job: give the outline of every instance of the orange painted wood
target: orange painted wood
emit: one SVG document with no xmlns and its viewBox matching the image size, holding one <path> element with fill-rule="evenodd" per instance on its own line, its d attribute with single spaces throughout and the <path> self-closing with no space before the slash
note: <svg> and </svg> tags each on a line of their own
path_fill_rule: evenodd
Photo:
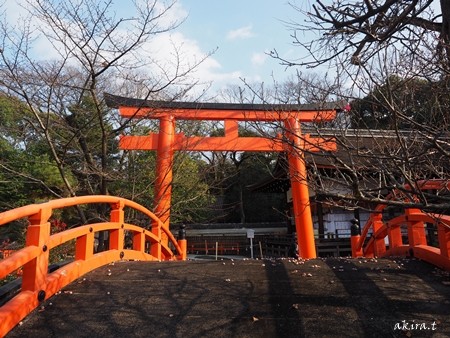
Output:
<svg viewBox="0 0 450 338">
<path fill-rule="evenodd" d="M 403 245 L 403 241 L 402 237 L 401 230 L 400 226 L 392 226 L 388 228 L 389 246 L 391 248 L 399 247 Z"/>
<path fill-rule="evenodd" d="M 377 256 L 382 256 L 386 251 L 386 247 L 385 240 L 384 238 L 387 233 L 387 231 L 382 221 L 382 215 L 378 214 L 376 218 L 374 219 L 373 223 L 373 227 L 374 249 L 374 255 Z M 383 237 L 383 233 L 384 231 L 384 235 Z"/>
<path fill-rule="evenodd" d="M 185 108 L 181 109 L 173 108 L 142 108 L 121 106 L 118 111 L 122 117 L 131 118 L 159 119 L 165 116 L 170 115 L 179 120 L 216 120 L 221 121 L 226 120 L 249 121 L 283 121 L 287 119 L 294 118 L 301 122 L 310 122 L 331 121 L 335 119 L 336 115 L 336 110 L 308 111 L 272 111 L 250 110 L 216 109 L 191 109 Z"/>
<path fill-rule="evenodd" d="M 21 267 L 28 262 L 36 258 L 40 254 L 42 249 L 37 246 L 28 246 L 24 248 L 17 251 L 16 252 L 0 261 L 0 279 L 5 278 L 9 274 L 13 272 Z"/>
<path fill-rule="evenodd" d="M 186 137 L 182 134 L 176 134 L 176 140 L 173 146 L 173 150 L 200 151 L 241 151 L 264 152 L 268 151 L 279 152 L 286 151 L 286 145 L 279 139 L 274 139 L 259 137 L 232 137 L 228 136 L 220 137 Z M 138 136 L 130 135 L 121 137 L 119 145 L 121 149 L 128 150 L 158 150 L 158 134 L 151 134 L 144 136 Z M 310 152 L 325 151 L 336 151 L 336 146 L 334 139 L 327 139 L 312 137 L 308 135 L 302 135 L 303 149 Z"/>
<path fill-rule="evenodd" d="M 76 239 L 75 252 L 75 259 L 78 260 L 86 260 L 90 259 L 93 255 L 94 241 L 94 233 L 92 232 L 93 233 L 86 234 Z"/>
<path fill-rule="evenodd" d="M 410 215 L 415 214 L 419 214 L 422 212 L 417 209 L 406 209 L 405 212 L 406 217 L 408 220 L 407 225 L 409 244 L 411 248 L 418 245 L 427 245 L 425 230 L 424 222 L 420 220 L 413 220 L 409 218 Z"/>
<path fill-rule="evenodd" d="M 116 250 L 123 250 L 124 242 L 124 204 L 123 200 L 119 202 L 111 205 L 112 209 L 110 215 L 110 222 L 119 224 L 119 227 L 110 231 L 109 236 L 109 249 Z"/>
<path fill-rule="evenodd" d="M 362 249 L 360 248 L 358 248 L 358 243 L 360 239 L 360 235 L 353 235 L 355 236 L 351 236 L 351 240 L 352 256 L 354 258 L 363 256 Z"/>
<path fill-rule="evenodd" d="M 27 229 L 26 238 L 26 246 L 37 246 L 42 251 L 37 257 L 24 264 L 23 268 L 22 285 L 22 290 L 29 291 L 39 291 L 45 289 L 45 281 L 48 265 L 49 250 L 47 246 L 47 243 L 50 236 L 50 224 L 48 221 L 52 213 L 52 209 L 43 207 L 38 213 L 29 217 L 30 224 Z"/>
<path fill-rule="evenodd" d="M 441 255 L 446 258 L 450 260 L 450 216 L 446 216 L 448 217 L 444 222 L 440 222 L 438 225 L 438 236 L 439 246 L 441 251 Z"/>
<path fill-rule="evenodd" d="M 293 201 L 294 219 L 296 227 L 299 256 L 308 259 L 317 257 L 315 244 L 314 233 L 307 179 L 307 174 L 306 165 L 302 148 L 300 124 L 296 119 L 292 118 L 284 122 L 291 145 L 288 152 L 289 170 L 291 182 L 292 195 Z"/>
</svg>

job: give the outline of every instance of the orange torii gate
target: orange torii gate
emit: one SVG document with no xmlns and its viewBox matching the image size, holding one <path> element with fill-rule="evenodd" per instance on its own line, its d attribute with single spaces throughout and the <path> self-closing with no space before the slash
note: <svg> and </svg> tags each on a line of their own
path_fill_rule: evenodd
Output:
<svg viewBox="0 0 450 338">
<path fill-rule="evenodd" d="M 162 221 L 169 228 L 171 200 L 172 169 L 174 151 L 244 151 L 261 152 L 273 151 L 277 152 L 286 151 L 288 155 L 294 214 L 300 258 L 316 258 L 316 253 L 312 220 L 303 151 L 336 150 L 335 141 L 301 134 L 300 122 L 332 121 L 340 107 L 320 107 L 309 105 L 230 104 L 155 101 L 134 99 L 105 94 L 105 98 L 109 107 L 118 108 L 121 116 L 125 118 L 158 119 L 160 124 L 160 132 L 142 136 L 121 136 L 119 148 L 127 150 L 157 150 L 157 158 L 154 206 L 154 212 Z M 224 121 L 225 135 L 220 137 L 187 137 L 182 133 L 175 133 L 175 124 L 177 120 L 208 120 Z M 238 121 L 273 122 L 280 122 L 284 124 L 284 134 L 272 139 L 261 137 L 240 137 L 238 133 Z M 162 232 L 156 222 L 152 227 L 152 232 L 156 234 Z"/>
</svg>

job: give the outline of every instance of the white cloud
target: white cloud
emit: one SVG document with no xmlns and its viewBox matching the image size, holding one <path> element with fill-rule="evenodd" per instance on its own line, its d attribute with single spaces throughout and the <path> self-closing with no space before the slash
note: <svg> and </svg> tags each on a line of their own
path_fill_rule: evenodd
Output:
<svg viewBox="0 0 450 338">
<path fill-rule="evenodd" d="M 248 25 L 243 27 L 242 27 L 228 32 L 226 38 L 229 40 L 243 39 L 247 39 L 252 37 L 256 35 L 252 32 L 252 25 Z"/>
<path fill-rule="evenodd" d="M 23 16 L 27 14 L 23 7 L 27 5 L 25 1 L 23 0 L 17 0 L 15 1 L 5 1 L 1 6 L 2 11 L 5 10 L 6 14 L 7 21 L 11 23 L 16 23 L 21 21 L 19 20 L 24 20 Z"/>
<path fill-rule="evenodd" d="M 237 69 L 225 72 L 221 64 L 214 54 L 206 58 L 205 57 L 211 50 L 205 50 L 201 48 L 198 41 L 190 38 L 178 31 L 157 34 L 143 46 L 141 51 L 137 54 L 139 61 L 145 64 L 142 69 L 146 73 L 152 74 L 157 78 L 167 76 L 169 79 L 177 71 L 181 73 L 198 63 L 200 60 L 204 59 L 194 70 L 187 75 L 188 78 L 201 83 L 214 83 L 214 87 L 219 87 L 231 83 L 238 83 L 240 77 L 243 77 L 243 73 Z M 53 47 L 48 40 L 40 36 L 33 46 L 33 53 L 34 57 L 40 60 L 59 59 L 59 54 Z M 10 1 L 6 2 L 7 6 L 8 19 L 16 19 L 27 14 L 19 4 L 22 0 Z M 180 4 L 172 8 L 162 22 L 162 26 L 173 22 L 180 18 L 184 18 L 187 12 Z M 232 38 L 241 38 L 253 36 L 251 25 L 237 30 L 232 34 Z M 123 60 L 126 66 L 128 61 L 131 68 L 136 61 L 132 58 L 137 55 L 133 53 Z M 119 29 L 118 34 L 127 32 Z M 35 18 L 32 23 L 35 24 L 38 22 Z M 13 12 L 13 16 L 8 14 Z M 213 45 L 211 49 L 216 48 Z"/>
<path fill-rule="evenodd" d="M 167 76 L 174 75 L 174 71 L 182 72 L 188 69 L 194 65 L 198 64 L 193 71 L 189 73 L 187 77 L 193 81 L 204 85 L 200 85 L 197 89 L 200 91 L 208 87 L 208 84 L 213 84 L 214 88 L 218 88 L 230 83 L 240 83 L 239 77 L 243 77 L 243 73 L 238 70 L 232 70 L 228 72 L 224 72 L 221 64 L 213 54 L 207 57 L 208 51 L 202 50 L 197 40 L 190 39 L 180 32 L 176 32 L 171 34 L 167 33 L 161 34 L 150 40 L 144 48 L 145 54 L 141 54 L 142 58 L 148 57 L 153 63 L 148 65 L 147 71 L 151 72 L 155 75 L 163 69 Z"/>
<path fill-rule="evenodd" d="M 252 57 L 251 58 L 251 62 L 253 66 L 262 66 L 264 65 L 267 58 L 267 55 L 264 53 L 253 53 Z"/>
</svg>

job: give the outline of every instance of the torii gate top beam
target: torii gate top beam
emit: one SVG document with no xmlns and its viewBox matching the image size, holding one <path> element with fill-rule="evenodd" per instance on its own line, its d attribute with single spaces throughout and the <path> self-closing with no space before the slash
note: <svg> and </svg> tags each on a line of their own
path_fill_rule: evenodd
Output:
<svg viewBox="0 0 450 338">
<path fill-rule="evenodd" d="M 336 116 L 336 111 L 343 109 L 342 103 L 326 103 L 321 105 L 311 104 L 302 104 L 298 105 L 286 104 L 281 105 L 263 104 L 247 104 L 213 103 L 178 102 L 154 101 L 139 99 L 134 99 L 106 94 L 104 95 L 108 106 L 119 109 L 121 116 L 127 118 L 136 118 L 157 119 L 169 115 L 178 120 L 220 120 L 255 121 L 267 122 L 268 121 L 283 121 L 293 117 L 300 122 L 323 121 L 332 121 Z"/>
</svg>

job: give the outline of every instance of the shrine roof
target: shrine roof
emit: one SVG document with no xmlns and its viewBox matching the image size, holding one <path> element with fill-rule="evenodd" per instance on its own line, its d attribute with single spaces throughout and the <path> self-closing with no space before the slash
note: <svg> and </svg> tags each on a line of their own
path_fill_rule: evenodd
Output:
<svg viewBox="0 0 450 338">
<path fill-rule="evenodd" d="M 180 109 L 199 110 L 231 110 L 235 111 L 239 110 L 246 111 L 309 111 L 332 110 L 340 111 L 345 109 L 346 104 L 344 101 L 328 102 L 317 104 L 262 104 L 240 103 L 222 103 L 200 102 L 167 101 L 139 99 L 126 97 L 105 93 L 104 95 L 107 106 L 111 108 L 127 107 L 146 108 Z"/>
</svg>

